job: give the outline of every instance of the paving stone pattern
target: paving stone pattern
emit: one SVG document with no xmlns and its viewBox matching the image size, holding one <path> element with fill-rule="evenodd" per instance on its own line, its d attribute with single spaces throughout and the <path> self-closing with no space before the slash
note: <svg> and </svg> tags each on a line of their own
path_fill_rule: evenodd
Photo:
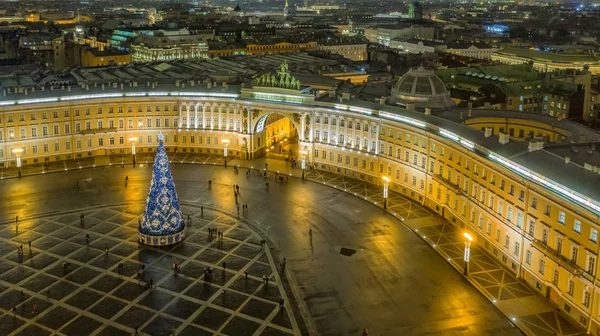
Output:
<svg viewBox="0 0 600 336">
<path fill-rule="evenodd" d="M 269 253 L 268 248 L 261 248 L 260 236 L 232 217 L 205 209 L 202 217 L 198 207 L 182 206 L 184 217 L 191 216 L 191 222 L 187 223 L 188 237 L 183 243 L 165 248 L 148 247 L 137 243 L 138 214 L 143 212 L 144 203 L 133 203 L 128 205 L 82 209 L 71 213 L 57 214 L 20 222 L 17 229 L 14 223 L 0 226 L 0 335 L 132 335 L 136 325 L 141 335 L 298 335 L 299 331 L 284 291 L 277 281 L 282 276 Z M 207 228 L 216 228 L 224 233 L 224 239 L 209 236 Z M 172 267 L 173 263 L 181 263 L 181 271 L 176 275 Z M 213 269 L 212 279 L 204 277 L 204 269 Z M 151 290 L 146 288 L 152 278 L 155 287 Z M 138 281 L 137 275 L 143 264 L 145 268 Z M 270 277 L 267 286 L 263 280 L 263 276 Z M 80 223 L 80 214 L 85 214 L 84 223 Z M 85 234 L 89 234 L 89 244 L 86 244 Z M 14 306 L 17 310 L 16 314 L 11 313 Z M 279 307 L 282 297 L 285 304 Z"/>
</svg>

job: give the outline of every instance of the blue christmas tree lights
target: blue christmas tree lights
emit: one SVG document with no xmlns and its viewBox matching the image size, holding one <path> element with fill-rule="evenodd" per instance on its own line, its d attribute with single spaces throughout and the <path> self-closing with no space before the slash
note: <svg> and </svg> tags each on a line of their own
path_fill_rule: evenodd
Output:
<svg viewBox="0 0 600 336">
<path fill-rule="evenodd" d="M 159 145 L 156 154 L 151 183 L 150 190 L 146 201 L 146 205 L 141 225 L 139 229 L 140 233 L 152 236 L 165 236 L 172 235 L 185 229 L 175 187 L 170 171 L 169 162 L 163 143 L 163 137 L 161 133 L 159 136 Z"/>
</svg>

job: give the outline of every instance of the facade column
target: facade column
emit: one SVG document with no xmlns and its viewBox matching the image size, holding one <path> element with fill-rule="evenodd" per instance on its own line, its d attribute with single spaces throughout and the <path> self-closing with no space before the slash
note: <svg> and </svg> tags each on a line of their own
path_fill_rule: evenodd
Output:
<svg viewBox="0 0 600 336">
<path fill-rule="evenodd" d="M 251 117 L 252 113 L 250 109 L 246 110 L 248 111 L 247 123 L 248 123 L 247 129 L 247 133 L 250 134 L 252 134 L 251 125 L 252 124 L 251 121 Z"/>
<path fill-rule="evenodd" d="M 320 115 L 319 117 L 320 119 L 319 128 L 320 126 L 319 142 L 323 142 L 323 135 L 324 131 L 323 127 L 324 119 L 324 115 Z"/>
<path fill-rule="evenodd" d="M 206 106 L 205 104 L 201 104 L 202 112 L 202 121 L 201 126 L 203 129 L 206 128 Z"/>
<path fill-rule="evenodd" d="M 183 108 L 183 104 L 180 104 L 179 107 L 178 124 L 178 128 L 181 128 L 182 126 Z"/>
<path fill-rule="evenodd" d="M 379 152 L 379 124 L 376 125 L 375 140 L 375 154 L 377 155 Z"/>
<path fill-rule="evenodd" d="M 237 126 L 238 110 L 237 105 L 234 105 L 233 108 L 233 116 L 234 114 L 233 123 L 233 130 L 234 132 L 237 131 Z"/>
<path fill-rule="evenodd" d="M 298 136 L 301 142 L 305 140 L 304 138 L 305 120 L 306 115 L 305 114 L 301 114 L 301 122 L 300 124 L 301 130 L 298 130 Z"/>
<path fill-rule="evenodd" d="M 331 115 L 329 115 L 327 116 L 328 120 L 328 125 L 327 123 L 328 132 L 327 143 L 330 144 L 331 144 L 332 135 L 331 130 L 331 126 L 333 119 Z"/>
<path fill-rule="evenodd" d="M 210 129 L 213 129 L 214 117 L 214 104 L 210 104 L 210 116 L 209 125 Z"/>
<path fill-rule="evenodd" d="M 222 130 L 223 126 L 222 128 L 223 111 L 223 109 L 221 103 L 220 105 L 219 103 L 218 108 L 218 123 L 217 121 L 218 129 L 221 130 Z"/>
<path fill-rule="evenodd" d="M 370 120 L 368 123 L 367 146 L 367 152 L 371 152 L 372 151 L 371 144 L 371 125 L 372 127 Z"/>
<path fill-rule="evenodd" d="M 190 107 L 188 103 L 186 106 L 187 115 L 186 120 L 186 128 L 189 128 L 190 126 Z"/>
<path fill-rule="evenodd" d="M 314 143 L 314 134 L 315 122 L 315 118 L 316 114 L 313 112 L 310 117 L 310 124 L 309 135 L 310 139 L 309 139 L 311 143 Z"/>
<path fill-rule="evenodd" d="M 194 107 L 194 127 L 196 130 L 198 126 L 197 121 L 198 123 L 198 104 L 195 104 Z"/>
<path fill-rule="evenodd" d="M 336 139 L 335 144 L 337 145 L 339 144 L 340 136 L 340 126 L 341 118 L 336 117 Z"/>
<path fill-rule="evenodd" d="M 364 140 L 364 122 L 360 122 L 359 131 L 359 135 L 360 139 L 359 144 L 359 150 L 361 150 L 362 152 Z"/>
</svg>

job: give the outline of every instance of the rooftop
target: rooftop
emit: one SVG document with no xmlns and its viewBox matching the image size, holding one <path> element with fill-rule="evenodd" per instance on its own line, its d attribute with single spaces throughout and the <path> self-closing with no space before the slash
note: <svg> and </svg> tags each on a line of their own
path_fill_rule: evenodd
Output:
<svg viewBox="0 0 600 336">
<path fill-rule="evenodd" d="M 600 63 L 600 57 L 591 54 L 577 53 L 560 53 L 540 51 L 536 51 L 527 49 L 517 48 L 504 48 L 497 52 L 504 54 L 508 54 L 531 59 L 536 60 L 558 62 L 575 62 Z"/>
</svg>

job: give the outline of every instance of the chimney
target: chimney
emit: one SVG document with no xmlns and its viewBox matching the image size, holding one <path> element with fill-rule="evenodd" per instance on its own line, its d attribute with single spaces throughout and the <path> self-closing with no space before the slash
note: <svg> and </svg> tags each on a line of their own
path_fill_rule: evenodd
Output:
<svg viewBox="0 0 600 336">
<path fill-rule="evenodd" d="M 175 84 L 177 88 L 178 87 L 180 86 L 180 81 L 178 80 L 177 79 Z"/>
<path fill-rule="evenodd" d="M 425 110 L 425 115 L 431 115 L 431 108 L 426 107 Z"/>
<path fill-rule="evenodd" d="M 544 143 L 540 141 L 533 141 L 529 143 L 528 149 L 530 152 L 533 151 L 539 150 L 543 149 L 543 145 Z"/>
<path fill-rule="evenodd" d="M 499 133 L 499 143 L 504 145 L 505 144 L 509 142 L 510 137 L 508 133 L 501 133 L 503 132 Z"/>
<path fill-rule="evenodd" d="M 351 99 L 351 96 L 349 92 L 343 92 L 342 95 L 343 99 L 347 100 Z"/>
<path fill-rule="evenodd" d="M 570 163 L 571 159 L 571 158 L 567 156 L 566 158 L 565 156 L 565 163 L 568 163 L 566 164 Z"/>
<path fill-rule="evenodd" d="M 406 104 L 406 109 L 409 110 L 414 110 L 415 108 L 415 104 L 414 104 L 408 103 L 410 104 Z"/>
<path fill-rule="evenodd" d="M 68 86 L 67 89 L 68 92 L 71 92 L 71 86 Z"/>
<path fill-rule="evenodd" d="M 468 117 L 470 118 L 472 117 L 472 113 L 473 103 L 469 101 L 467 105 L 468 113 Z"/>
<path fill-rule="evenodd" d="M 493 128 L 487 127 L 485 129 L 485 137 L 488 138 L 492 136 L 493 132 Z"/>
<path fill-rule="evenodd" d="M 491 104 L 489 102 L 485 102 L 484 104 L 484 108 L 486 109 L 490 109 L 491 108 Z"/>
<path fill-rule="evenodd" d="M 386 100 L 387 98 L 383 96 L 379 98 L 379 104 L 384 105 L 385 105 Z"/>
</svg>

